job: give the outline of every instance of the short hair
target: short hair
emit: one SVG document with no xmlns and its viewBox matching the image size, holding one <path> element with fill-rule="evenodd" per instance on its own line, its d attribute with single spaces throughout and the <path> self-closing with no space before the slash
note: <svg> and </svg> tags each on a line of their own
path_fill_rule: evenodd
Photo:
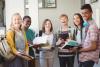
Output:
<svg viewBox="0 0 100 67">
<path fill-rule="evenodd" d="M 66 14 L 62 14 L 61 13 L 60 18 L 65 17 L 68 19 L 68 16 Z"/>
<path fill-rule="evenodd" d="M 50 33 L 51 32 L 53 31 L 53 27 L 52 23 L 50 19 L 45 19 L 42 25 L 42 32 L 45 32 L 45 25 L 47 21 L 49 21 L 51 25 Z"/>
<path fill-rule="evenodd" d="M 81 8 L 81 10 L 86 9 L 87 9 L 91 12 L 93 12 L 90 4 L 84 4 Z"/>
<path fill-rule="evenodd" d="M 27 17 L 28 18 L 31 20 L 31 17 L 29 16 L 24 16 L 23 19 L 24 21 Z"/>
</svg>

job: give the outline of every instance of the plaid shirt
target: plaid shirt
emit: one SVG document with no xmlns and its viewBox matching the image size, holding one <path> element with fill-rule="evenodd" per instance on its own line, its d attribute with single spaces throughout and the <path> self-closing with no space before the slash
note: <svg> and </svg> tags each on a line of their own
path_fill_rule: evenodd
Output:
<svg viewBox="0 0 100 67">
<path fill-rule="evenodd" d="M 91 46 L 93 44 L 90 42 L 94 41 L 98 41 L 98 29 L 96 24 L 94 20 L 90 20 L 88 21 L 89 25 L 88 30 L 86 32 L 86 37 L 82 46 L 83 48 L 87 48 Z M 85 52 L 81 52 L 79 55 L 79 61 L 82 62 L 91 60 L 97 63 L 99 59 L 99 52 L 98 47 L 96 50 L 92 51 Z"/>
</svg>

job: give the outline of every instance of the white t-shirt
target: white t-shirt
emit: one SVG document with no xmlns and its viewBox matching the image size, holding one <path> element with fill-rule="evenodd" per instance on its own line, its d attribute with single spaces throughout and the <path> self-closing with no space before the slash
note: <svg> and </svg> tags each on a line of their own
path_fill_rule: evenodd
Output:
<svg viewBox="0 0 100 67">
<path fill-rule="evenodd" d="M 53 34 L 50 34 L 48 35 L 44 33 L 43 34 L 42 36 L 46 36 L 47 38 L 48 43 L 51 45 L 53 44 Z"/>
<path fill-rule="evenodd" d="M 83 28 L 82 31 L 82 42 L 81 39 L 81 31 L 79 30 L 77 30 L 76 41 L 80 44 L 82 44 L 85 38 L 85 28 Z"/>
</svg>

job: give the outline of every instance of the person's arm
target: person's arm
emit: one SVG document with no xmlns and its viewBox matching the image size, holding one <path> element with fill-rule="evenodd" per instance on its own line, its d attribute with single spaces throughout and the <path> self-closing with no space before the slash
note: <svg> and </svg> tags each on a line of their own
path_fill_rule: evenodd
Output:
<svg viewBox="0 0 100 67">
<path fill-rule="evenodd" d="M 37 44 L 33 44 L 33 39 L 34 41 L 35 37 L 39 36 L 38 35 L 35 31 L 30 29 L 30 33 L 31 37 L 29 41 L 28 39 L 28 43 L 31 44 L 32 47 L 35 48 L 39 48 L 39 45 Z M 29 46 L 30 46 L 30 45 L 29 44 Z"/>
<path fill-rule="evenodd" d="M 14 32 L 9 30 L 6 35 L 6 38 L 9 45 L 11 49 L 13 54 L 16 55 L 17 55 L 17 51 L 15 47 L 15 43 L 14 36 L 15 38 L 14 33 Z"/>
<path fill-rule="evenodd" d="M 9 45 L 11 49 L 13 54 L 16 56 L 18 56 L 22 58 L 27 60 L 31 60 L 31 59 L 20 54 L 20 52 L 16 50 L 15 45 L 15 33 L 12 31 L 8 31 L 6 35 L 6 38 Z"/>
<path fill-rule="evenodd" d="M 51 46 L 50 50 L 54 50 L 56 46 L 57 37 L 56 34 L 53 34 L 53 41 L 52 39 L 53 42 Z"/>
<path fill-rule="evenodd" d="M 25 54 L 28 55 L 29 55 L 29 49 L 28 42 L 26 37 L 26 33 L 24 31 L 24 35 L 25 43 Z"/>
<path fill-rule="evenodd" d="M 16 50 L 15 45 L 15 35 L 14 31 L 9 30 L 6 35 L 7 42 L 9 45 L 11 49 L 13 54 L 19 56 L 20 56 L 18 51 Z"/>
<path fill-rule="evenodd" d="M 98 33 L 98 28 L 95 26 L 91 26 L 89 30 L 89 35 L 91 42 L 91 46 L 87 48 L 83 48 L 79 50 L 80 52 L 93 51 L 97 49 L 97 45 Z"/>
<path fill-rule="evenodd" d="M 62 44 L 66 42 L 62 39 L 60 37 L 56 43 L 56 46 L 60 46 Z"/>
<path fill-rule="evenodd" d="M 29 55 L 29 47 L 27 41 L 25 43 L 25 54 L 28 55 Z"/>
<path fill-rule="evenodd" d="M 92 51 L 96 50 L 97 46 L 97 42 L 95 41 L 91 41 L 91 45 L 92 44 L 90 47 L 86 48 L 82 48 L 78 51 L 80 52 L 83 52 Z"/>
</svg>

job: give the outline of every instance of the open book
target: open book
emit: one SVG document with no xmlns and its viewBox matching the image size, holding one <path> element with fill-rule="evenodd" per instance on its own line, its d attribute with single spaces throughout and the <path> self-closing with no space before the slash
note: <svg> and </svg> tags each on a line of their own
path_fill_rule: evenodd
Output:
<svg viewBox="0 0 100 67">
<path fill-rule="evenodd" d="M 33 39 L 33 44 L 37 45 L 46 44 L 47 42 L 47 37 L 45 36 L 41 36 L 43 37 L 35 37 L 34 41 Z"/>
<path fill-rule="evenodd" d="M 76 41 L 72 40 L 70 40 L 66 42 L 65 43 L 61 48 L 62 49 L 67 49 L 75 47 L 78 47 L 79 45 Z"/>
<path fill-rule="evenodd" d="M 40 36 L 42 37 L 37 37 L 33 40 L 33 44 L 38 45 L 43 49 L 50 49 L 51 47 L 52 46 L 48 43 L 47 36 Z"/>
</svg>

